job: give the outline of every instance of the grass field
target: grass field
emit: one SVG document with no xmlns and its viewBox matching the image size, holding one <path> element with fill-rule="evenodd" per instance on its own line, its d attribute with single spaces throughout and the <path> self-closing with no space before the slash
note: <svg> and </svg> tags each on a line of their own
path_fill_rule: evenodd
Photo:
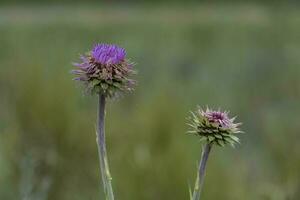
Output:
<svg viewBox="0 0 300 200">
<path fill-rule="evenodd" d="M 255 5 L 228 6 L 224 5 L 198 5 L 193 7 L 167 7 L 77 6 L 69 7 L 50 6 L 0 7 L 0 199 L 45 200 L 77 200 L 98 199 L 102 195 L 95 138 L 96 98 L 84 95 L 69 72 L 72 68 L 71 62 L 78 61 L 78 55 L 90 49 L 94 42 L 116 43 L 127 49 L 128 55 L 136 64 L 138 85 L 135 92 L 109 104 L 107 109 L 107 138 L 111 170 L 117 199 L 132 200 L 188 199 L 188 184 L 193 185 L 201 147 L 196 138 L 186 135 L 186 118 L 196 105 L 218 107 L 232 111 L 243 123 L 242 129 L 247 133 L 241 136 L 242 144 L 235 149 L 227 148 L 214 148 L 209 161 L 203 199 L 242 200 L 298 200 L 300 196 L 300 162 L 299 158 L 300 144 L 299 126 L 300 100 L 300 13 L 298 7 L 270 7 Z"/>
</svg>

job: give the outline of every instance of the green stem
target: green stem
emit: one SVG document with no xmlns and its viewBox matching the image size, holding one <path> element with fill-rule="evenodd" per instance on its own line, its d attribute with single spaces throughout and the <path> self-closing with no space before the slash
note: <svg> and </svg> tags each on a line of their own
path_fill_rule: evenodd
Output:
<svg viewBox="0 0 300 200">
<path fill-rule="evenodd" d="M 104 123 L 105 117 L 105 102 L 106 100 L 104 95 L 103 94 L 99 94 L 99 98 L 98 119 L 97 142 L 100 165 L 102 180 L 104 189 L 105 197 L 106 195 L 106 200 L 114 200 L 113 190 L 112 187 L 112 182 L 111 184 L 112 179 L 110 174 L 109 169 L 107 158 L 106 148 L 105 137 L 105 127 Z"/>
<path fill-rule="evenodd" d="M 208 158 L 210 152 L 212 147 L 212 144 L 205 144 L 202 150 L 201 161 L 200 159 L 199 167 L 197 175 L 197 179 L 195 185 L 193 194 L 192 199 L 193 200 L 200 200 L 200 197 L 204 181 L 206 165 Z"/>
</svg>

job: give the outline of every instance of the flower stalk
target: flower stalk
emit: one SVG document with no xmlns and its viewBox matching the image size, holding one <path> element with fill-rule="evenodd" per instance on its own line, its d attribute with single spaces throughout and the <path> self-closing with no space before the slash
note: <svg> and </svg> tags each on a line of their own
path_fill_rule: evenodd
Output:
<svg viewBox="0 0 300 200">
<path fill-rule="evenodd" d="M 96 133 L 99 159 L 101 174 L 106 200 L 114 200 L 114 196 L 112 186 L 112 179 L 109 170 L 106 148 L 105 137 L 105 106 L 107 98 L 114 98 L 125 92 L 129 92 L 133 91 L 133 87 L 136 82 L 130 78 L 135 72 L 133 69 L 133 63 L 126 58 L 126 53 L 125 49 L 113 44 L 105 44 L 95 44 L 92 50 L 83 55 L 80 56 L 80 63 L 74 63 L 75 69 L 71 71 L 76 77 L 73 79 L 83 83 L 89 93 L 98 95 L 99 100 L 98 104 L 98 120 Z"/>
<path fill-rule="evenodd" d="M 99 93 L 98 117 L 97 136 L 97 142 L 99 158 L 101 173 L 104 190 L 105 196 L 106 196 L 106 200 L 114 200 L 114 196 L 112 186 L 112 178 L 110 174 L 107 158 L 106 144 L 105 139 L 105 109 L 106 99 L 104 95 Z"/>
<path fill-rule="evenodd" d="M 227 111 L 223 112 L 219 110 L 215 111 L 208 108 L 205 110 L 198 108 L 195 112 L 191 112 L 190 122 L 188 124 L 191 128 L 188 133 L 198 136 L 202 142 L 204 142 L 196 180 L 193 193 L 192 193 L 190 188 L 190 200 L 200 200 L 205 176 L 205 171 L 209 155 L 213 145 L 221 146 L 222 147 L 229 143 L 233 148 L 235 144 L 239 142 L 239 138 L 235 135 L 243 132 L 239 129 L 240 123 L 235 123 L 234 121 L 236 117 L 230 119 Z"/>
<path fill-rule="evenodd" d="M 193 193 L 192 200 L 200 200 L 201 194 L 201 193 L 203 186 L 205 175 L 205 171 L 207 162 L 212 146 L 212 144 L 208 143 L 203 146 L 202 151 L 201 159 L 199 164 L 198 173 L 194 189 Z"/>
</svg>

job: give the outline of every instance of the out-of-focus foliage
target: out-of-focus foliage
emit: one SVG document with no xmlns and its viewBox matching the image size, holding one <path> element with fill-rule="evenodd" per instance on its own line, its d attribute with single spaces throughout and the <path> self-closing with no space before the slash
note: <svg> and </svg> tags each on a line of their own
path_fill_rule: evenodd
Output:
<svg viewBox="0 0 300 200">
<path fill-rule="evenodd" d="M 23 1 L 25 0 L 0 0 L 0 3 L 11 4 L 15 4 L 22 3 L 20 4 L 29 3 L 47 4 L 60 3 L 70 3 L 74 4 L 89 3 L 101 3 L 101 4 L 105 3 L 112 4 L 110 3 L 120 4 L 118 3 L 125 4 L 131 4 L 135 3 L 151 5 L 152 4 L 174 4 L 174 3 L 179 5 L 183 3 L 181 0 L 128 0 L 26 0 L 26 2 Z M 213 0 L 215 1 L 209 0 L 201 0 L 201 3 L 207 3 L 211 4 L 220 3 L 239 3 L 237 4 L 244 3 L 256 3 L 270 5 L 274 5 L 299 4 L 299 0 L 252 0 L 248 1 L 244 0 Z M 199 3 L 199 0 L 185 0 L 183 4 L 192 4 Z"/>
<path fill-rule="evenodd" d="M 137 64 L 139 85 L 134 93 L 107 106 L 107 138 L 111 169 L 117 200 L 188 199 L 188 184 L 193 184 L 200 152 L 199 142 L 194 138 L 184 134 L 187 129 L 186 118 L 195 105 L 218 107 L 237 113 L 246 134 L 241 135 L 241 145 L 236 148 L 214 148 L 209 161 L 203 199 L 242 200 L 262 199 L 267 200 L 298 200 L 300 196 L 300 162 L 299 158 L 300 146 L 299 122 L 300 106 L 300 15 L 297 7 L 272 8 L 257 6 L 202 6 L 184 8 L 110 7 L 17 7 L 0 8 L 0 184 L 0 199 L 67 200 L 99 199 L 101 192 L 97 153 L 95 138 L 96 98 L 83 95 L 79 86 L 71 80 L 71 62 L 78 58 L 78 54 L 89 49 L 94 42 L 116 43 L 127 49 L 129 55 Z"/>
</svg>

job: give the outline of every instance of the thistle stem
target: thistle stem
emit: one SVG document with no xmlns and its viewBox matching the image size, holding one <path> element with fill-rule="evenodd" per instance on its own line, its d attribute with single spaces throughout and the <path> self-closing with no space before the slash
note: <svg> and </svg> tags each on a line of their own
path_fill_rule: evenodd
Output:
<svg viewBox="0 0 300 200">
<path fill-rule="evenodd" d="M 204 181 L 206 165 L 210 151 L 211 151 L 212 146 L 213 145 L 208 143 L 207 145 L 206 143 L 202 149 L 202 153 L 201 158 L 199 165 L 197 177 L 192 198 L 192 200 L 200 200 L 200 197 Z"/>
<path fill-rule="evenodd" d="M 112 182 L 111 184 L 112 179 L 109 170 L 106 151 L 105 134 L 105 126 L 104 122 L 105 118 L 105 104 L 106 100 L 104 95 L 103 94 L 99 94 L 99 98 L 98 117 L 97 138 L 97 142 L 99 158 L 101 173 L 104 190 L 105 196 L 106 196 L 106 200 L 114 200 L 113 190 L 112 187 Z"/>
</svg>

